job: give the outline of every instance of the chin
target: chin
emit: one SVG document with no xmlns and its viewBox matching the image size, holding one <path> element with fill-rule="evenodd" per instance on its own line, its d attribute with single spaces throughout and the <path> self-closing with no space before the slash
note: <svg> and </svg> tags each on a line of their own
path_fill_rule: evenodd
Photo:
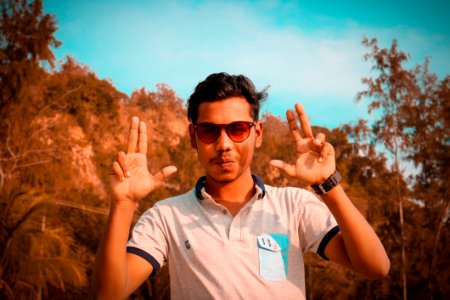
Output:
<svg viewBox="0 0 450 300">
<path fill-rule="evenodd" d="M 230 175 L 232 174 L 226 174 L 228 175 L 212 176 L 211 176 L 214 181 L 222 183 L 226 183 L 234 181 L 236 178 L 237 177 Z"/>
<path fill-rule="evenodd" d="M 212 172 L 214 173 L 209 173 L 209 177 L 211 177 L 214 181 L 222 183 L 225 183 L 234 181 L 238 176 L 239 175 L 235 173 L 237 172 L 223 172 L 217 173 L 219 172 Z"/>
</svg>

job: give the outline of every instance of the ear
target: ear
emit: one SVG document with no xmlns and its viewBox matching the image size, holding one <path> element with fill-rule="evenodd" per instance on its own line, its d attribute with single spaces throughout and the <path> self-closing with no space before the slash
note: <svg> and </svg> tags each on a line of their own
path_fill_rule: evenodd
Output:
<svg viewBox="0 0 450 300">
<path fill-rule="evenodd" d="M 192 148 L 197 150 L 197 147 L 195 139 L 195 131 L 192 123 L 191 125 L 190 123 L 189 128 L 189 133 L 191 146 Z"/>
<path fill-rule="evenodd" d="M 255 147 L 258 148 L 262 145 L 263 126 L 263 123 L 260 121 L 257 121 L 255 125 L 255 130 L 256 136 L 255 143 Z"/>
</svg>

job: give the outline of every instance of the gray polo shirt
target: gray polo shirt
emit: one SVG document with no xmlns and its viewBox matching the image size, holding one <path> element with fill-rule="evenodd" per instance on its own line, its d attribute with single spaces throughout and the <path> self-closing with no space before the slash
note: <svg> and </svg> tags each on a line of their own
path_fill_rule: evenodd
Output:
<svg viewBox="0 0 450 300">
<path fill-rule="evenodd" d="M 128 243 L 127 251 L 142 257 L 154 267 L 153 275 L 169 260 L 169 268 L 172 299 L 305 299 L 305 280 L 303 254 L 308 251 L 314 251 L 326 259 L 323 254 L 326 244 L 339 230 L 335 220 L 324 203 L 320 201 L 311 193 L 303 189 L 288 187 L 280 188 L 264 185 L 260 179 L 253 175 L 256 193 L 234 218 L 224 206 L 218 204 L 204 191 L 204 177 L 200 178 L 195 188 L 185 194 L 158 202 L 143 214 L 133 230 L 132 237 Z"/>
</svg>

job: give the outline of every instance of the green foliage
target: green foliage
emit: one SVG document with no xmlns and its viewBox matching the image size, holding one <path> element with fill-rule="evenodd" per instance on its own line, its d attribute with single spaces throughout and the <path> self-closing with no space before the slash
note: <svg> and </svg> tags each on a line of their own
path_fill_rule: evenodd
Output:
<svg viewBox="0 0 450 300">
<path fill-rule="evenodd" d="M 411 265 L 412 272 L 423 271 L 417 280 L 420 285 L 426 287 L 429 296 L 449 293 L 450 288 L 447 283 L 450 279 L 450 273 L 441 266 L 450 263 L 445 254 L 449 250 L 448 243 L 449 226 L 448 217 L 450 201 L 450 195 L 448 188 L 450 181 L 450 173 L 448 166 L 450 159 L 450 123 L 450 75 L 439 81 L 436 75 L 429 72 L 428 67 L 428 59 L 420 69 L 419 96 L 409 105 L 402 108 L 405 112 L 405 126 L 410 133 L 410 137 L 407 142 L 408 158 L 420 171 L 413 175 L 412 185 L 414 194 L 413 199 L 424 207 L 420 210 L 424 215 L 420 223 L 425 230 L 420 231 L 420 241 L 429 241 L 424 248 L 417 245 L 417 249 L 422 248 Z M 429 257 L 425 268 L 422 262 L 422 257 Z"/>
<path fill-rule="evenodd" d="M 182 101 L 171 88 L 164 84 L 156 85 L 156 91 L 137 90 L 129 97 L 117 90 L 110 81 L 100 79 L 87 67 L 69 57 L 57 68 L 47 69 L 43 65 L 54 67 L 54 58 L 51 48 L 60 44 L 54 36 L 56 25 L 53 15 L 43 14 L 42 1 L 6 1 L 1 2 L 0 41 L 0 127 L 0 176 L 0 298 L 32 298 L 79 299 L 88 297 L 88 284 L 97 245 L 103 230 L 109 204 L 111 164 L 116 153 L 125 150 L 130 117 L 135 115 L 147 123 L 149 138 L 148 168 L 154 172 L 167 165 L 175 165 L 179 169 L 164 186 L 142 200 L 136 217 L 159 200 L 188 191 L 203 172 L 190 143 L 187 126 L 186 110 Z M 411 298 L 441 298 L 449 293 L 448 247 L 449 235 L 448 209 L 450 198 L 447 188 L 449 184 L 450 76 L 440 80 L 428 71 L 428 62 L 411 70 L 405 70 L 402 65 L 410 57 L 399 49 L 395 41 L 390 49 L 380 48 L 375 40 L 365 40 L 364 44 L 372 51 L 365 57 L 373 62 L 377 77 L 363 79 L 368 89 L 358 94 L 359 99 L 370 98 L 369 110 L 381 112 L 381 118 L 370 127 L 365 119 L 353 126 L 332 129 L 313 127 L 314 133 L 323 132 L 336 151 L 337 167 L 345 179 L 344 188 L 378 233 L 391 259 L 392 266 L 388 280 L 368 281 L 338 266 L 307 255 L 307 296 L 311 298 L 366 299 L 398 299 L 402 293 L 398 205 L 396 191 L 400 189 L 404 198 L 405 232 L 409 294 Z M 292 138 L 285 121 L 266 113 L 262 119 L 264 127 L 263 144 L 256 152 L 251 168 L 265 183 L 276 186 L 306 186 L 282 175 L 279 171 L 269 166 L 270 159 L 295 160 Z M 139 298 L 163 299 L 169 295 L 168 271 L 164 269 L 157 277 L 147 280 L 135 296 Z M 412 174 L 409 182 L 399 168 L 389 169 L 389 155 L 397 150 L 420 170 Z M 378 152 L 380 140 L 385 144 L 388 156 Z"/>
<path fill-rule="evenodd" d="M 66 112 L 75 117 L 78 125 L 80 126 L 89 134 L 95 135 L 99 123 L 110 126 L 115 129 L 114 125 L 119 115 L 119 100 L 126 99 L 126 95 L 117 91 L 109 81 L 105 80 L 100 80 L 85 66 L 78 63 L 71 57 L 68 57 L 61 67 L 61 71 L 53 74 L 52 79 L 49 83 L 46 89 L 46 96 L 49 102 L 58 106 L 59 110 Z M 98 139 L 99 137 L 93 136 Z"/>
<path fill-rule="evenodd" d="M 287 126 L 287 122 L 270 114 L 264 114 L 261 119 L 263 123 L 263 142 L 261 148 L 256 150 L 251 166 L 252 172 L 260 176 L 265 183 L 275 186 L 284 186 L 298 184 L 298 182 L 293 182 L 290 178 L 286 178 L 278 169 L 269 166 L 270 159 L 280 159 L 289 162 L 293 162 L 295 159 L 295 153 L 289 150 L 294 146 L 291 134 Z"/>
<path fill-rule="evenodd" d="M 404 69 L 402 64 L 408 60 L 409 56 L 408 54 L 398 49 L 398 42 L 394 40 L 390 49 L 384 48 L 380 48 L 376 39 L 369 40 L 364 38 L 363 43 L 366 47 L 370 48 L 370 52 L 363 57 L 374 62 L 373 69 L 377 77 L 373 78 L 363 78 L 362 82 L 367 86 L 367 90 L 358 93 L 357 100 L 359 101 L 365 98 L 370 99 L 368 109 L 369 113 L 375 111 L 380 110 L 382 114 L 380 118 L 374 122 L 372 129 L 374 134 L 379 141 L 381 141 L 387 150 L 394 154 L 400 150 L 404 150 L 406 145 L 397 140 L 407 138 L 404 126 L 404 118 L 405 116 L 401 107 L 408 105 L 418 96 L 417 77 L 417 70 L 408 70 Z"/>
<path fill-rule="evenodd" d="M 447 270 L 437 270 L 434 266 L 448 264 L 447 256 L 442 254 L 449 249 L 445 241 L 448 237 L 448 212 L 450 200 L 447 188 L 450 179 L 448 170 L 450 130 L 448 125 L 450 107 L 449 76 L 440 82 L 435 74 L 431 74 L 428 69 L 429 61 L 410 70 L 404 68 L 403 64 L 410 56 L 399 50 L 395 40 L 389 49 L 379 48 L 376 38 L 372 40 L 364 39 L 363 44 L 372 50 L 365 57 L 373 62 L 377 77 L 362 79 L 368 89 L 358 94 L 358 99 L 366 98 L 370 100 L 369 111 L 378 110 L 382 113 L 370 130 L 364 121 L 352 129 L 345 128 L 361 146 L 361 132 L 370 143 L 359 149 L 372 149 L 376 142 L 381 142 L 386 150 L 393 155 L 394 164 L 392 174 L 385 174 L 372 192 L 373 198 L 379 200 L 378 194 L 384 195 L 383 203 L 377 201 L 375 207 L 385 207 L 386 216 L 377 223 L 382 236 L 387 238 L 385 244 L 391 256 L 391 263 L 390 290 L 396 290 L 402 285 L 404 299 L 407 294 L 419 299 L 444 297 L 449 291 L 448 282 L 450 274 Z M 410 176 L 411 182 L 407 184 L 400 166 L 400 161 L 412 163 L 416 168 Z M 397 192 L 397 204 L 389 194 L 394 181 Z M 395 222 L 397 208 L 400 223 Z M 401 232 L 400 238 L 395 232 Z M 403 264 L 398 264 L 399 259 Z"/>
<path fill-rule="evenodd" d="M 0 255 L 1 259 L 0 263 L 1 277 L 2 284 L 0 290 L 0 295 L 9 298 L 22 299 L 37 298 L 39 294 L 48 297 L 48 290 L 49 286 L 64 290 L 67 284 L 79 287 L 85 285 L 87 280 L 84 266 L 77 260 L 73 259 L 72 240 L 63 227 L 56 227 L 47 216 L 52 214 L 52 200 L 49 196 L 31 188 L 23 186 L 19 187 L 13 185 L 5 188 L 0 194 L 1 220 Z"/>
<path fill-rule="evenodd" d="M 47 14 L 43 14 L 43 6 L 41 0 L 34 1 L 18 0 L 1 0 L 0 5 L 1 12 L 0 28 L 0 116 L 3 116 L 3 109 L 9 102 L 17 100 L 25 86 L 31 82 L 38 81 L 42 72 L 39 64 L 44 62 L 53 67 L 54 57 L 50 47 L 58 47 L 60 44 L 53 35 L 56 30 L 56 23 L 52 15 Z"/>
<path fill-rule="evenodd" d="M 71 235 L 84 225 L 79 223 L 75 226 L 62 222 L 55 205 L 58 197 L 64 197 L 77 173 L 73 148 L 84 150 L 90 143 L 85 134 L 80 138 L 70 134 L 84 119 L 67 112 L 74 91 L 89 92 L 83 99 L 91 105 L 82 112 L 101 115 L 98 122 L 106 125 L 118 115 L 118 92 L 107 82 L 96 79 L 94 75 L 84 70 L 75 76 L 65 74 L 78 68 L 78 64 L 69 60 L 58 73 L 50 74 L 42 65 L 47 64 L 53 66 L 54 57 L 49 47 L 60 45 L 53 36 L 56 27 L 53 17 L 43 13 L 41 1 L 1 1 L 2 12 L 0 43 L 0 82 L 1 110 L 0 127 L 6 129 L 0 131 L 0 183 L 2 215 L 0 222 L 1 243 L 0 298 L 50 298 L 49 292 L 86 288 L 88 273 L 85 253 L 78 240 L 74 240 Z M 96 137 L 96 128 L 89 128 L 94 133 L 88 137 Z M 89 255 L 93 261 L 92 249 Z"/>
</svg>

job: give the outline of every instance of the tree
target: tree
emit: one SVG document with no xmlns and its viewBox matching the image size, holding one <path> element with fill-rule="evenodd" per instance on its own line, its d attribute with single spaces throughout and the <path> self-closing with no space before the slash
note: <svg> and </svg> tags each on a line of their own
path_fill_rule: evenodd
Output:
<svg viewBox="0 0 450 300">
<path fill-rule="evenodd" d="M 447 189 L 449 178 L 448 163 L 450 159 L 449 150 L 450 131 L 449 127 L 450 107 L 450 76 L 440 82 L 436 75 L 429 72 L 429 58 L 423 64 L 407 70 L 403 65 L 409 58 L 408 54 L 398 49 L 395 39 L 389 49 L 379 47 L 376 39 L 364 39 L 363 44 L 372 51 L 364 57 L 374 63 L 373 70 L 377 72 L 375 78 L 364 78 L 367 89 L 358 94 L 357 101 L 367 97 L 370 101 L 369 112 L 377 111 L 380 118 L 372 125 L 372 143 L 381 142 L 393 161 L 392 171 L 395 176 L 396 188 L 396 197 L 399 208 L 399 222 L 401 235 L 400 244 L 402 271 L 403 298 L 406 299 L 408 291 L 418 297 L 442 297 L 448 293 L 447 284 L 450 272 L 438 274 L 436 267 L 447 263 L 445 241 L 441 241 L 441 237 L 449 237 L 444 228 L 448 228 L 448 211 L 450 199 Z M 400 161 L 408 161 L 413 163 L 416 169 L 411 171 L 409 187 L 403 180 L 404 171 L 400 169 Z M 408 252 L 409 264 L 406 260 L 406 247 L 415 251 Z M 408 272 L 416 275 L 407 279 Z M 434 238 L 429 243 L 429 236 Z"/>
<path fill-rule="evenodd" d="M 9 186 L 0 192 L 1 227 L 0 238 L 0 298 L 12 299 L 49 298 L 48 291 L 50 286 L 63 290 L 70 284 L 77 287 L 85 285 L 87 280 L 84 266 L 78 261 L 73 259 L 73 244 L 70 238 L 63 228 L 55 226 L 46 216 L 52 208 L 52 202 L 48 195 L 43 194 L 35 189 L 28 187 Z"/>
<path fill-rule="evenodd" d="M 292 143 L 292 147 L 294 147 L 292 138 L 286 121 L 269 113 L 267 113 L 262 116 L 261 120 L 263 123 L 264 132 L 263 137 L 263 142 L 261 148 L 257 149 L 251 164 L 252 172 L 259 175 L 265 183 L 277 186 L 285 186 L 299 183 L 285 176 L 276 168 L 270 167 L 269 163 L 271 159 L 280 159 L 286 161 L 295 161 L 295 154 L 290 151 L 289 143 Z"/>
<path fill-rule="evenodd" d="M 32 122 L 37 115 L 44 116 L 47 105 L 44 100 L 40 86 L 46 80 L 47 75 L 41 64 L 47 64 L 53 67 L 54 57 L 50 46 L 56 47 L 60 44 L 53 35 L 56 29 L 54 18 L 48 14 L 43 14 L 42 0 L 29 2 L 25 0 L 1 0 L 0 41 L 0 128 L 5 129 L 0 131 L 0 189 L 4 184 L 6 179 L 10 179 L 22 168 L 32 165 L 48 162 L 49 155 L 52 151 L 52 147 L 44 146 L 37 141 L 40 134 L 48 129 L 52 125 Z M 19 140 L 17 134 L 23 138 Z"/>
<path fill-rule="evenodd" d="M 389 170 L 387 157 L 382 153 L 377 152 L 376 137 L 368 126 L 366 120 L 360 120 L 356 126 L 344 125 L 343 130 L 351 142 L 352 150 L 344 159 L 344 169 L 342 173 L 348 184 L 348 192 L 351 198 L 364 213 L 365 217 L 374 229 L 382 242 L 391 260 L 391 268 L 389 277 L 382 281 L 361 281 L 357 286 L 355 298 L 362 299 L 373 298 L 401 298 L 403 289 L 402 278 L 397 275 L 402 273 L 401 256 L 401 246 L 399 240 L 400 225 L 398 221 L 398 207 L 395 202 L 397 195 L 397 173 L 393 170 Z M 405 222 L 406 232 L 415 232 L 413 227 L 409 222 Z M 407 190 L 406 182 L 401 176 L 401 185 L 403 189 Z M 406 202 L 405 208 L 410 211 L 410 203 Z M 340 171 L 343 166 L 339 166 Z"/>
<path fill-rule="evenodd" d="M 1 15 L 0 26 L 0 117 L 3 118 L 5 106 L 9 103 L 18 101 L 21 97 L 30 97 L 28 91 L 24 91 L 25 87 L 31 83 L 39 81 L 40 75 L 43 71 L 40 66 L 41 63 L 46 63 L 52 67 L 54 63 L 54 57 L 51 47 L 57 47 L 61 44 L 53 35 L 56 30 L 56 23 L 52 15 L 47 14 L 43 14 L 43 6 L 41 0 L 32 1 L 22 0 L 0 0 Z"/>
<path fill-rule="evenodd" d="M 410 56 L 404 52 L 398 50 L 398 45 L 396 40 L 394 40 L 390 49 L 380 48 L 376 39 L 368 40 L 367 38 L 363 40 L 363 44 L 372 51 L 364 56 L 366 60 L 372 60 L 374 63 L 372 69 L 378 72 L 378 77 L 374 78 L 364 78 L 362 82 L 367 85 L 368 89 L 358 93 L 357 100 L 367 97 L 371 100 L 369 107 L 369 114 L 374 110 L 381 110 L 381 118 L 376 121 L 373 126 L 373 131 L 377 140 L 382 142 L 386 150 L 393 155 L 393 170 L 396 174 L 396 196 L 399 207 L 400 236 L 402 269 L 403 299 L 407 300 L 407 267 L 405 247 L 404 204 L 404 194 L 401 181 L 400 159 L 406 148 L 406 141 L 409 137 L 405 129 L 404 122 L 403 106 L 410 106 L 412 101 L 417 97 L 418 90 L 417 87 L 416 71 L 405 70 L 402 65 Z"/>
<path fill-rule="evenodd" d="M 446 257 L 445 241 L 440 239 L 448 226 L 450 195 L 447 188 L 450 183 L 450 173 L 448 166 L 450 159 L 450 76 L 448 75 L 440 82 L 436 74 L 430 73 L 429 68 L 429 58 L 420 68 L 419 84 L 420 92 L 418 97 L 414 99 L 410 106 L 401 107 L 405 112 L 405 127 L 411 136 L 407 143 L 408 153 L 407 158 L 414 163 L 415 167 L 420 171 L 415 173 L 413 177 L 413 183 L 414 199 L 422 204 L 424 213 L 427 217 L 424 221 L 433 238 L 425 257 L 429 257 L 427 268 L 423 281 L 427 283 L 429 299 L 447 294 L 442 288 L 446 284 L 438 282 L 448 282 L 448 271 L 446 277 L 436 271 L 436 264 Z"/>
<path fill-rule="evenodd" d="M 74 249 L 78 249 L 71 237 L 71 232 L 54 224 L 61 223 L 52 210 L 54 198 L 44 191 L 45 180 L 40 175 L 52 165 L 53 160 L 58 158 L 60 148 L 58 144 L 53 142 L 52 135 L 61 124 L 57 114 L 62 107 L 58 104 L 67 94 L 51 99 L 46 96 L 46 87 L 51 76 L 45 66 L 53 67 L 54 59 L 51 47 L 56 47 L 60 44 L 53 35 L 56 29 L 54 17 L 43 13 L 42 1 L 13 0 L 9 1 L 1 0 L 0 39 L 0 129 L 0 154 L 0 210 L 2 215 L 0 221 L 0 270 L 1 276 L 0 289 L 1 296 L 12 297 L 19 299 L 49 297 L 47 292 L 51 289 L 63 290 L 69 286 L 79 286 L 87 284 L 85 268 L 75 257 Z"/>
</svg>

